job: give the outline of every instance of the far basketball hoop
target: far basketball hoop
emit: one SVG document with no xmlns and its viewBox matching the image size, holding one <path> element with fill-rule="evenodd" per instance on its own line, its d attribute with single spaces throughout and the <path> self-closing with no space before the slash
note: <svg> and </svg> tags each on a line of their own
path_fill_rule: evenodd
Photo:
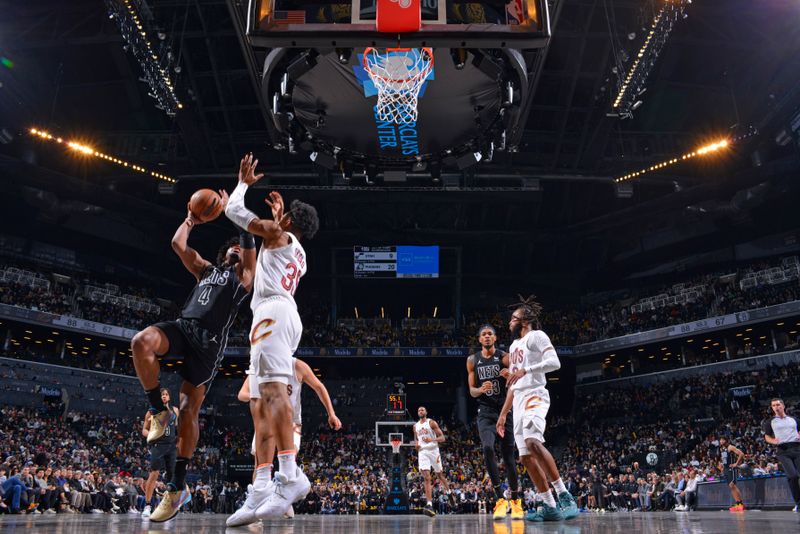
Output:
<svg viewBox="0 0 800 534">
<path fill-rule="evenodd" d="M 418 113 L 418 100 L 421 89 L 433 71 L 434 57 L 432 48 L 411 49 L 407 48 L 389 48 L 383 53 L 372 47 L 367 47 L 363 55 L 363 65 L 378 93 L 378 100 L 376 108 L 377 116 L 381 121 L 398 124 L 406 124 L 416 122 Z"/>
<path fill-rule="evenodd" d="M 403 433 L 390 433 L 389 438 L 389 442 L 392 448 L 393 454 L 400 454 L 400 449 L 403 444 Z"/>
</svg>

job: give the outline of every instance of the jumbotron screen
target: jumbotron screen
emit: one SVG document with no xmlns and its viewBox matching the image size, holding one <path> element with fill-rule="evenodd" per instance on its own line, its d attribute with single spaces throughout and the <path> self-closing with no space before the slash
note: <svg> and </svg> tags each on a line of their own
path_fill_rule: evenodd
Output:
<svg viewBox="0 0 800 534">
<path fill-rule="evenodd" d="M 354 278 L 439 278 L 439 246 L 387 246 L 383 247 L 355 246 L 354 251 Z"/>
</svg>

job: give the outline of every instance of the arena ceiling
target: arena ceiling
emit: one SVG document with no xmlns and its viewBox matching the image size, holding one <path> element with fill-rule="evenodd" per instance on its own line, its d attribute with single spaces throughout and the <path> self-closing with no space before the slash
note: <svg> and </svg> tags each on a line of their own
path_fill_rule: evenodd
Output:
<svg viewBox="0 0 800 534">
<path fill-rule="evenodd" d="M 266 185 L 318 204 L 325 229 L 315 247 L 326 247 L 362 243 L 413 242 L 463 246 L 467 273 L 485 273 L 498 263 L 501 277 L 550 276 L 557 271 L 618 273 L 643 268 L 653 262 L 702 249 L 711 238 L 718 245 L 798 227 L 780 209 L 795 206 L 799 191 L 790 178 L 798 169 L 796 148 L 776 146 L 775 139 L 800 106 L 800 32 L 796 24 L 800 8 L 795 1 L 782 0 L 763 5 L 744 0 L 696 0 L 676 25 L 650 77 L 640 106 L 629 121 L 610 116 L 615 59 L 634 56 L 657 4 L 627 0 L 552 0 L 553 38 L 548 48 L 530 58 L 535 87 L 518 153 L 500 154 L 468 174 L 443 177 L 441 185 L 408 182 L 403 188 L 354 187 L 313 166 L 306 155 L 291 156 L 268 148 L 267 119 L 259 91 L 261 54 L 252 54 L 241 38 L 242 2 L 235 0 L 152 0 L 148 2 L 181 67 L 175 86 L 185 106 L 173 119 L 157 108 L 102 0 L 4 2 L 0 31 L 0 55 L 14 60 L 0 72 L 0 127 L 7 132 L 0 147 L 0 170 L 9 198 L 21 199 L 4 216 L 4 229 L 27 219 L 44 233 L 53 220 L 82 232 L 89 208 L 98 206 L 97 220 L 137 229 L 136 249 L 154 251 L 156 244 L 168 240 L 178 213 L 194 188 L 232 186 L 238 158 L 247 151 L 255 151 L 268 174 Z M 25 135 L 31 126 L 86 140 L 103 151 L 180 179 L 175 189 L 160 187 L 156 181 L 100 162 L 69 158 Z M 760 132 L 737 144 L 727 156 L 680 166 L 640 177 L 627 192 L 614 187 L 611 178 L 680 155 L 722 135 L 742 135 L 753 128 Z M 645 234 L 711 223 L 714 231 L 687 235 L 666 247 L 633 255 Z M 751 204 L 734 202 L 739 194 L 767 182 Z"/>
</svg>

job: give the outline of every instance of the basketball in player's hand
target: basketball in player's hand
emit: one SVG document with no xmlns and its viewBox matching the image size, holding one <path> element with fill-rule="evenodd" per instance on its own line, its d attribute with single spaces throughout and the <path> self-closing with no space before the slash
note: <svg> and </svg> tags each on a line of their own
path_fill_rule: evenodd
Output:
<svg viewBox="0 0 800 534">
<path fill-rule="evenodd" d="M 195 217 L 204 222 L 208 222 L 214 220 L 222 213 L 224 206 L 221 198 L 219 194 L 213 190 L 209 189 L 200 189 L 191 196 L 189 203 L 189 209 Z"/>
</svg>

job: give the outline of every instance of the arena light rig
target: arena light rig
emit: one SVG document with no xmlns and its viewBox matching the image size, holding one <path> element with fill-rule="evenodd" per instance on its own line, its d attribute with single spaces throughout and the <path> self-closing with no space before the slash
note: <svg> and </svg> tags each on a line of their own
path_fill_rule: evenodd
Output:
<svg viewBox="0 0 800 534">
<path fill-rule="evenodd" d="M 624 78 L 619 79 L 619 89 L 612 106 L 614 115 L 624 118 L 631 118 L 633 110 L 640 106 L 642 101 L 637 98 L 645 91 L 645 83 L 655 63 L 657 58 L 667 41 L 675 22 L 685 17 L 685 11 L 686 5 L 691 3 L 691 0 L 666 0 L 654 18 L 646 37 Z"/>
<path fill-rule="evenodd" d="M 703 146 L 691 152 L 686 153 L 679 157 L 672 158 L 639 170 L 627 174 L 614 179 L 614 183 L 621 183 L 638 177 L 644 174 L 660 170 L 669 166 L 694 158 L 711 154 L 729 147 L 731 143 L 727 138 L 722 140 Z"/>
<path fill-rule="evenodd" d="M 39 139 L 63 145 L 72 150 L 85 155 L 98 158 L 125 168 L 128 168 L 143 174 L 147 174 L 159 180 L 174 184 L 177 180 L 163 174 L 150 170 L 138 165 L 98 151 L 91 147 L 82 143 L 65 139 L 61 137 L 55 136 L 46 131 L 32 127 L 28 132 Z"/>
<path fill-rule="evenodd" d="M 175 93 L 175 87 L 170 76 L 172 72 L 176 73 L 180 72 L 180 67 L 175 61 L 175 57 L 171 51 L 164 32 L 155 31 L 159 44 L 157 48 L 149 42 L 147 25 L 153 25 L 154 18 L 145 0 L 105 0 L 109 16 L 116 21 L 125 42 L 125 49 L 130 51 L 138 62 L 143 72 L 144 78 L 150 89 L 148 94 L 157 101 L 156 107 L 163 110 L 168 116 L 175 116 L 176 110 L 184 108 Z"/>
</svg>

